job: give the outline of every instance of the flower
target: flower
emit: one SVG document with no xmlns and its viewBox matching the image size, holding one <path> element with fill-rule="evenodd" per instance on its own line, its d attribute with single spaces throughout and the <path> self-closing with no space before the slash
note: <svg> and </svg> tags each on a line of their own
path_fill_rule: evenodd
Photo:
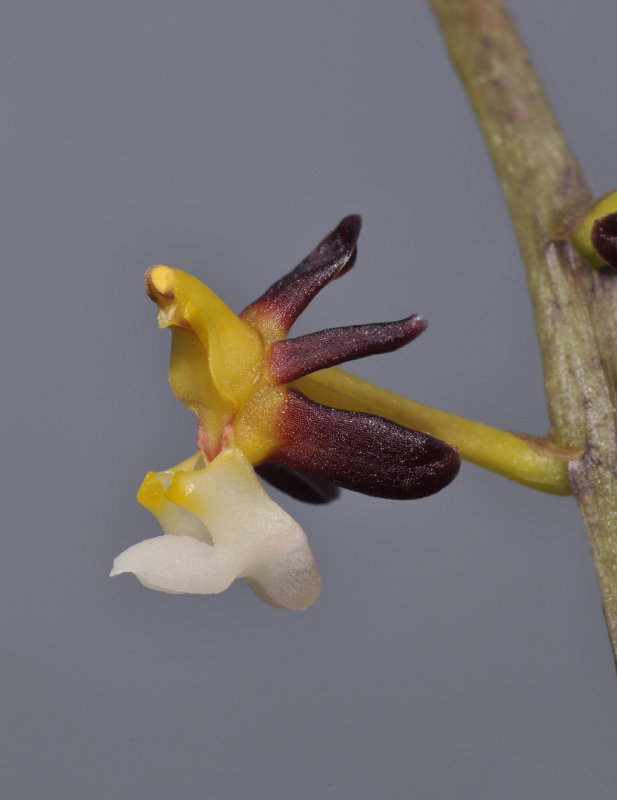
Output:
<svg viewBox="0 0 617 800">
<path fill-rule="evenodd" d="M 378 496 L 404 499 L 429 495 L 446 486 L 458 474 L 459 458 L 457 450 L 428 434 L 412 430 L 375 415 L 327 407 L 309 399 L 293 382 L 315 371 L 370 354 L 391 351 L 416 338 L 427 325 L 417 314 L 399 321 L 329 329 L 293 339 L 286 338 L 292 324 L 321 288 L 350 269 L 355 261 L 361 222 L 359 216 L 348 216 L 297 266 L 237 316 L 199 280 L 180 270 L 160 264 L 146 272 L 146 291 L 159 308 L 159 326 L 172 329 L 172 343 L 169 376 L 173 392 L 198 416 L 197 453 L 179 465 L 159 473 L 147 473 L 137 499 L 157 516 L 165 535 L 135 544 L 115 559 L 112 575 L 132 571 L 145 586 L 173 593 L 216 593 L 225 590 L 236 577 L 244 577 L 261 599 L 278 606 L 306 608 L 320 595 L 320 577 L 303 530 L 263 491 L 255 473 L 297 498 L 316 503 L 328 502 L 337 496 L 339 486 Z"/>
</svg>

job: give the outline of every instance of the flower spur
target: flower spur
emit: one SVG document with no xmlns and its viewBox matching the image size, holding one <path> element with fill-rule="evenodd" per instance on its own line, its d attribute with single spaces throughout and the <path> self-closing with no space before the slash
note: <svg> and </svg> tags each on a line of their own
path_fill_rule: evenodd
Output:
<svg viewBox="0 0 617 800">
<path fill-rule="evenodd" d="M 244 577 L 259 597 L 272 604 L 297 609 L 308 607 L 320 594 L 321 581 L 306 538 L 299 526 L 266 495 L 254 473 L 299 499 L 319 503 L 331 501 L 342 487 L 381 497 L 406 499 L 425 496 L 440 490 L 454 478 L 460 465 L 458 452 L 443 441 L 372 414 L 328 407 L 311 400 L 293 384 L 304 376 L 348 360 L 396 349 L 416 338 L 427 325 L 417 314 L 399 321 L 330 329 L 292 339 L 286 338 L 293 323 L 321 288 L 350 269 L 355 262 L 361 221 L 356 215 L 347 217 L 297 267 L 274 284 L 238 316 L 197 279 L 180 270 L 158 264 L 146 272 L 146 291 L 159 308 L 159 326 L 172 329 L 172 343 L 169 376 L 172 390 L 198 417 L 197 454 L 171 469 L 146 475 L 137 499 L 157 516 L 165 534 L 136 544 L 116 558 L 111 575 L 132 571 L 145 586 L 173 593 L 217 593 L 227 588 L 236 577 Z"/>
</svg>

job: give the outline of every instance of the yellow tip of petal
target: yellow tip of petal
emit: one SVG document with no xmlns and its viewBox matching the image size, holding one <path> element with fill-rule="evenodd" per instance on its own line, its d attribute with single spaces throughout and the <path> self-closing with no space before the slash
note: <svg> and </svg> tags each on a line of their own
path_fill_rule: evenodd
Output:
<svg viewBox="0 0 617 800">
<path fill-rule="evenodd" d="M 163 485 L 155 472 L 151 471 L 146 474 L 137 494 L 137 499 L 139 503 L 152 512 L 157 508 L 164 499 L 164 489 Z"/>
<path fill-rule="evenodd" d="M 195 483 L 191 478 L 193 474 L 185 471 L 179 471 L 173 475 L 170 485 L 165 494 L 165 498 L 169 501 L 185 508 L 195 513 L 199 511 L 200 507 L 195 496 Z"/>
<path fill-rule="evenodd" d="M 169 297 L 173 296 L 174 272 L 173 268 L 163 265 L 156 265 L 149 268 L 146 274 L 146 284 L 147 290 L 153 289 L 161 295 Z"/>
</svg>

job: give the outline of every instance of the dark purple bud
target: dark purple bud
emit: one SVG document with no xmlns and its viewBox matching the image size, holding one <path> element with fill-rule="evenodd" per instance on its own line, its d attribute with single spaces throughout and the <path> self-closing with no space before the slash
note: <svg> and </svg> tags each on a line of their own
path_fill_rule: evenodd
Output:
<svg viewBox="0 0 617 800">
<path fill-rule="evenodd" d="M 426 329 L 427 322 L 416 314 L 405 319 L 393 322 L 368 324 L 328 329 L 292 339 L 277 341 L 271 347 L 269 358 L 269 368 L 274 379 L 279 383 L 288 383 L 312 372 L 369 355 L 393 351 L 413 340 Z"/>
<path fill-rule="evenodd" d="M 275 320 L 285 333 L 290 329 L 293 323 L 313 298 L 328 282 L 341 275 L 353 265 L 357 253 L 356 246 L 361 226 L 361 216 L 352 215 L 343 219 L 339 224 L 296 268 L 276 282 L 259 298 L 248 306 L 240 316 L 249 322 L 264 315 Z"/>
<path fill-rule="evenodd" d="M 617 213 L 612 213 L 596 220 L 593 224 L 591 232 L 591 239 L 593 247 L 604 261 L 610 266 L 617 269 Z"/>
<path fill-rule="evenodd" d="M 324 479 L 303 474 L 293 469 L 272 463 L 265 462 L 255 467 L 257 474 L 273 486 L 298 500 L 314 504 L 324 504 L 330 502 L 338 497 L 340 493 L 339 487 Z"/>
<path fill-rule="evenodd" d="M 389 420 L 369 414 L 325 407 L 312 401 L 296 390 L 289 390 L 280 423 L 280 432 L 286 443 L 275 452 L 268 462 L 298 470 L 365 494 L 389 498 L 408 499 L 430 495 L 445 487 L 459 472 L 460 458 L 457 450 L 428 434 L 403 427 Z"/>
</svg>

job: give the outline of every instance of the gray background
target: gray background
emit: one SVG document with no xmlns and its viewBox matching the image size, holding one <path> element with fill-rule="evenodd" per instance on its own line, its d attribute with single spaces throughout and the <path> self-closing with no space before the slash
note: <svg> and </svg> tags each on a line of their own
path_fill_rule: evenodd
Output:
<svg viewBox="0 0 617 800">
<path fill-rule="evenodd" d="M 167 387 L 168 334 L 156 331 L 155 309 L 142 291 L 142 273 L 150 263 L 165 262 L 193 271 L 238 311 L 298 261 L 347 213 L 361 212 L 365 221 L 356 269 L 324 291 L 300 320 L 295 332 L 422 313 L 431 324 L 420 340 L 395 354 L 355 363 L 358 374 L 425 402 L 509 429 L 543 433 L 547 427 L 539 357 L 519 254 L 485 148 L 424 2 L 145 1 L 4 0 L 1 15 L 2 154 L 2 275 L 0 348 L 2 368 L 2 557 L 0 561 L 1 786 L 3 798 L 329 798 L 614 798 L 617 685 L 588 548 L 573 500 L 537 494 L 467 464 L 449 490 L 427 501 L 389 502 L 347 493 L 331 508 L 306 507 L 275 495 L 306 529 L 325 581 L 322 599 L 305 614 L 276 610 L 258 602 L 242 581 L 220 597 L 173 597 L 143 589 L 132 576 L 108 580 L 112 557 L 131 544 L 158 533 L 157 523 L 133 498 L 145 471 L 171 466 L 192 452 L 196 425 Z M 615 183 L 615 5 L 613 0 L 511 0 L 513 11 L 576 152 L 597 194 Z"/>
</svg>

